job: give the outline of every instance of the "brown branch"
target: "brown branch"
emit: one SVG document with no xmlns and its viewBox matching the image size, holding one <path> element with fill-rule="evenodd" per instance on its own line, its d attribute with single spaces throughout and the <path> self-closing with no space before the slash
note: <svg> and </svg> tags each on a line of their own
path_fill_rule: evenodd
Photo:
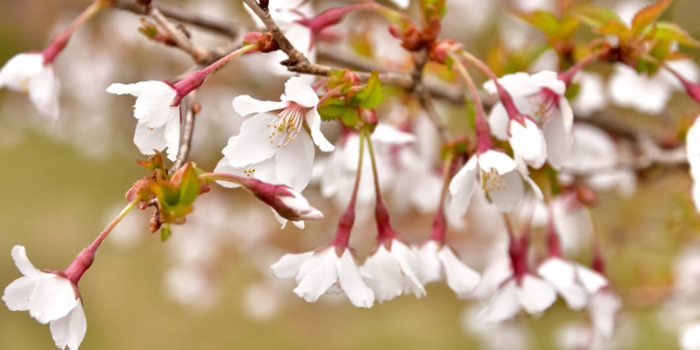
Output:
<svg viewBox="0 0 700 350">
<path fill-rule="evenodd" d="M 212 54 L 208 49 L 194 43 L 180 30 L 155 6 L 150 7 L 149 15 L 157 22 L 160 27 L 162 27 L 180 49 L 189 54 L 196 63 L 201 64 L 212 60 Z"/>
<path fill-rule="evenodd" d="M 177 171 L 187 160 L 191 148 L 192 138 L 194 130 L 196 115 L 199 111 L 199 107 L 195 101 L 194 96 L 195 92 L 191 92 L 187 97 L 185 101 L 186 103 L 186 111 L 183 123 L 183 129 L 176 159 L 172 167 L 171 172 Z"/>
</svg>

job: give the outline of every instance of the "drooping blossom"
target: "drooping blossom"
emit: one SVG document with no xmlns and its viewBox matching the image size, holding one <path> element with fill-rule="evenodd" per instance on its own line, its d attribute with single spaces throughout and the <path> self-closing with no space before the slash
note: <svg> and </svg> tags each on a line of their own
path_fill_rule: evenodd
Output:
<svg viewBox="0 0 700 350">
<path fill-rule="evenodd" d="M 608 284 L 604 276 L 589 268 L 577 263 L 570 261 L 563 257 L 559 241 L 559 237 L 553 219 L 550 219 L 550 223 L 548 229 L 548 244 L 550 256 L 543 262 L 540 265 L 537 270 L 538 274 L 551 284 L 564 299 L 569 307 L 574 310 L 581 310 L 587 305 L 590 297 Z"/>
<path fill-rule="evenodd" d="M 557 73 L 550 71 L 542 71 L 535 74 L 519 73 L 506 75 L 498 79 L 499 83 L 512 97 L 513 107 L 508 100 L 497 103 L 490 112 L 489 121 L 493 135 L 502 140 L 509 140 L 515 154 L 521 157 L 529 165 L 535 168 L 541 167 L 547 159 L 553 167 L 558 169 L 563 166 L 567 158 L 572 142 L 571 131 L 573 124 L 573 112 L 565 96 L 566 84 L 557 78 Z M 484 84 L 484 88 L 491 94 L 501 93 L 497 85 L 492 80 Z"/>
<path fill-rule="evenodd" d="M 134 107 L 134 116 L 138 121 L 134 135 L 134 142 L 142 154 L 151 155 L 156 151 L 161 151 L 167 148 L 167 158 L 174 161 L 179 147 L 180 137 L 181 109 L 180 102 L 183 96 L 179 96 L 178 91 L 174 85 L 165 81 L 146 81 L 133 84 L 122 84 L 116 83 L 109 86 L 107 92 L 119 95 L 129 94 L 137 98 Z"/>
<path fill-rule="evenodd" d="M 374 293 L 365 283 L 360 274 L 360 270 L 355 261 L 350 249 L 336 249 L 336 246 L 330 246 L 320 251 L 297 254 L 288 254 L 284 256 L 276 263 L 271 266 L 273 273 L 279 278 L 295 278 L 298 285 L 294 290 L 295 294 L 309 302 L 315 302 L 322 295 L 333 291 L 335 287 L 339 288 L 350 300 L 354 306 L 368 308 L 372 306 L 374 301 Z"/>
<path fill-rule="evenodd" d="M 514 317 L 522 310 L 533 315 L 539 315 L 553 304 L 556 300 L 556 290 L 546 282 L 532 273 L 528 267 L 527 252 L 529 245 L 529 228 L 519 238 L 511 237 L 509 250 L 510 260 L 510 273 L 506 275 L 497 270 L 499 278 L 505 278 L 498 282 L 499 287 L 492 297 L 488 306 L 482 310 L 479 317 L 486 322 L 492 323 L 505 321 Z M 494 280 L 489 277 L 484 273 L 484 279 Z"/>
<path fill-rule="evenodd" d="M 413 294 L 419 298 L 427 294 L 418 277 L 419 270 L 417 257 L 415 251 L 408 246 L 400 235 L 391 227 L 387 210 L 380 198 L 378 198 L 375 210 L 375 216 L 377 223 L 378 233 L 376 250 L 366 259 L 361 269 L 361 273 L 369 287 L 374 291 L 375 299 L 381 303 L 403 294 Z"/>
<path fill-rule="evenodd" d="M 461 298 L 467 297 L 476 287 L 480 281 L 480 275 L 470 267 L 463 262 L 448 245 L 433 240 L 429 240 L 416 248 L 416 258 L 419 272 L 418 276 L 421 283 L 426 284 L 441 280 L 444 274 L 448 286 Z"/>
<path fill-rule="evenodd" d="M 298 191 L 302 191 L 308 184 L 311 176 L 315 151 L 314 142 L 324 152 L 334 151 L 334 146 L 328 142 L 320 130 L 321 119 L 316 107 L 320 99 L 311 87 L 303 80 L 297 77 L 292 77 L 285 83 L 285 91 L 280 102 L 258 101 L 247 95 L 237 96 L 233 102 L 234 109 L 242 116 L 255 115 L 249 118 L 242 124 L 240 133 L 230 138 L 228 144 L 223 151 L 226 163 L 220 162 L 219 166 L 229 166 L 228 170 L 234 174 L 256 178 L 269 183 L 279 183 L 287 185 Z"/>
<path fill-rule="evenodd" d="M 59 272 L 43 272 L 35 268 L 28 259 L 23 246 L 15 246 L 12 250 L 12 256 L 17 267 L 24 276 L 17 279 L 6 287 L 2 299 L 11 311 L 26 311 L 39 322 L 43 324 L 49 323 L 53 339 L 57 347 L 64 349 L 67 345 L 70 350 L 77 350 L 84 338 L 86 331 L 86 320 L 77 284 L 82 272 L 77 272 L 80 267 L 72 265 L 67 270 Z"/>
<path fill-rule="evenodd" d="M 60 88 L 52 60 L 47 62 L 43 53 L 21 53 L 11 58 L 0 70 L 0 88 L 5 87 L 12 90 L 20 92 L 28 93 L 31 101 L 41 114 L 52 120 L 56 120 L 59 115 L 59 110 L 58 97 Z"/>
</svg>

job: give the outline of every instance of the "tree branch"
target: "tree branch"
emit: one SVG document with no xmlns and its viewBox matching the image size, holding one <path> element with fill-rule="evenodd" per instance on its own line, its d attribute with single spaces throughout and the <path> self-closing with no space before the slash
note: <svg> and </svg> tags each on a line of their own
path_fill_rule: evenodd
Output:
<svg viewBox="0 0 700 350">
<path fill-rule="evenodd" d="M 198 113 L 199 109 L 194 97 L 195 92 L 193 91 L 186 97 L 186 106 L 187 108 L 183 124 L 183 129 L 176 159 L 172 167 L 171 172 L 178 170 L 182 165 L 186 163 L 191 147 L 193 133 L 195 124 L 196 114 Z"/>
</svg>

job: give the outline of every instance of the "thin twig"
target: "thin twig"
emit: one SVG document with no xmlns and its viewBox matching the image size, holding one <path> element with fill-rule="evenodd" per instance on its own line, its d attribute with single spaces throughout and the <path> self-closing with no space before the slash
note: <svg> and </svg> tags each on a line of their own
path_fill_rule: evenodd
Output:
<svg viewBox="0 0 700 350">
<path fill-rule="evenodd" d="M 177 46 L 185 52 L 189 54 L 196 63 L 201 64 L 212 60 L 212 53 L 207 49 L 194 43 L 186 36 L 172 23 L 168 19 L 157 7 L 151 5 L 149 14 L 167 33 L 173 40 Z"/>
<path fill-rule="evenodd" d="M 178 170 L 186 162 L 190 152 L 195 123 L 197 109 L 195 106 L 196 102 L 194 96 L 197 91 L 193 91 L 186 97 L 186 111 L 183 123 L 183 129 L 176 159 L 172 167 L 171 172 Z"/>
<path fill-rule="evenodd" d="M 235 38 L 241 31 L 242 26 L 223 20 L 207 18 L 197 14 L 191 13 L 180 7 L 158 2 L 153 2 L 150 6 L 156 7 L 161 11 L 164 16 L 177 21 L 194 25 L 204 29 L 230 37 Z M 134 0 L 113 0 L 112 7 L 142 15 L 149 15 L 147 7 Z"/>
<path fill-rule="evenodd" d="M 426 87 L 421 84 L 417 88 L 415 92 L 419 102 L 433 124 L 436 128 L 443 142 L 450 139 L 450 134 L 443 122 L 438 114 L 431 96 Z"/>
</svg>

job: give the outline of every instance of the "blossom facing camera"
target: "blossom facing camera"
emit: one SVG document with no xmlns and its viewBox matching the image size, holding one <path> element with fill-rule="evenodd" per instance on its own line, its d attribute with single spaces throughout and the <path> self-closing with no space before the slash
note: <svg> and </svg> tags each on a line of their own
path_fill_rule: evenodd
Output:
<svg viewBox="0 0 700 350">
<path fill-rule="evenodd" d="M 271 266 L 274 275 L 279 278 L 295 278 L 298 285 L 293 292 L 308 302 L 316 302 L 321 295 L 339 291 L 344 292 L 355 307 L 370 308 L 374 302 L 374 293 L 364 282 L 359 269 L 349 248 L 332 245 L 320 251 L 297 254 L 286 254 L 276 263 Z"/>
<path fill-rule="evenodd" d="M 6 62 L 0 69 L 0 88 L 5 87 L 11 90 L 26 93 L 28 93 L 30 99 L 33 104 L 40 112 L 44 116 L 52 120 L 58 119 L 59 115 L 59 111 L 58 96 L 60 88 L 52 62 L 45 62 L 44 54 L 40 53 L 21 53 L 16 55 Z"/>
<path fill-rule="evenodd" d="M 53 339 L 57 347 L 63 349 L 67 346 L 71 350 L 77 350 L 83 340 L 86 333 L 86 320 L 78 290 L 77 284 L 78 274 L 76 278 L 71 278 L 67 272 L 43 272 L 35 268 L 28 259 L 23 246 L 14 246 L 11 253 L 17 267 L 24 276 L 17 279 L 6 287 L 2 299 L 11 311 L 26 311 L 39 322 L 43 324 L 49 323 Z"/>
<path fill-rule="evenodd" d="M 316 107 L 319 99 L 312 87 L 301 78 L 293 77 L 285 83 L 285 92 L 281 97 L 281 102 L 265 101 L 256 100 L 247 95 L 238 96 L 233 101 L 233 107 L 241 116 L 255 115 L 243 122 L 240 133 L 230 138 L 228 144 L 222 151 L 232 173 L 242 172 L 269 183 L 283 183 L 301 192 L 308 184 L 311 177 L 315 151 L 314 143 L 324 152 L 334 151 L 334 147 L 320 131 L 321 119 Z"/>
</svg>

